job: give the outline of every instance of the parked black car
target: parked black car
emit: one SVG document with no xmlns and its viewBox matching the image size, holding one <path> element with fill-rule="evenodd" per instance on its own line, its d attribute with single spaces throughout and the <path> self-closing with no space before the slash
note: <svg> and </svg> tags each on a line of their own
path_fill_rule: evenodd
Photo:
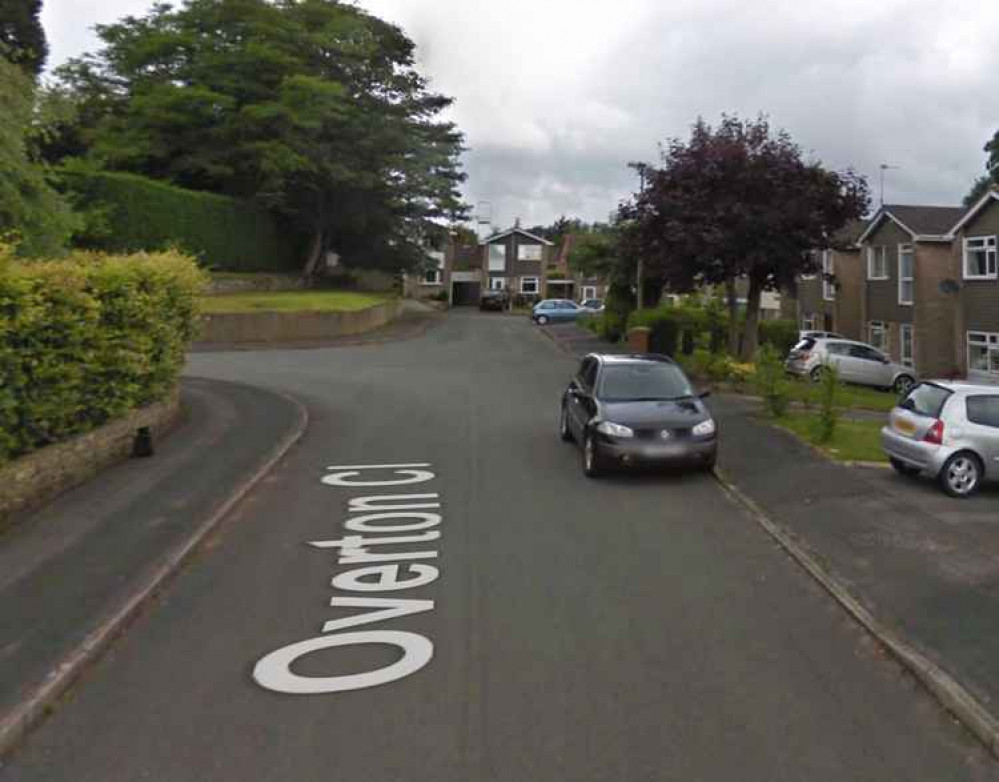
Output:
<svg viewBox="0 0 999 782">
<path fill-rule="evenodd" d="M 508 309 L 509 297 L 507 293 L 503 291 L 487 291 L 481 295 L 479 306 L 480 310 L 485 311 L 503 311 Z"/>
<path fill-rule="evenodd" d="M 717 425 L 702 400 L 707 394 L 696 394 L 679 365 L 666 356 L 650 354 L 613 355 L 590 354 L 584 358 L 578 372 L 562 396 L 559 420 L 560 437 L 565 441 L 574 441 L 581 446 L 584 474 L 594 478 L 610 467 L 647 464 L 684 466 L 704 470 L 713 469 L 716 460 L 718 433 Z"/>
</svg>

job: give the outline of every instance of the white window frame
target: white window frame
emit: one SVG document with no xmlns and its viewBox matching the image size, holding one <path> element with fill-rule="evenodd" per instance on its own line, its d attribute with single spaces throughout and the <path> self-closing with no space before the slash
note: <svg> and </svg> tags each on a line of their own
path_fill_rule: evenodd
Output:
<svg viewBox="0 0 999 782">
<path fill-rule="evenodd" d="M 502 291 L 506 289 L 507 285 L 507 279 L 504 277 L 489 277 L 489 291 Z"/>
<path fill-rule="evenodd" d="M 872 281 L 889 279 L 888 271 L 887 250 L 887 246 L 883 245 L 875 246 L 868 246 L 868 270 L 867 279 Z M 880 275 L 875 274 L 875 260 L 879 260 L 883 266 L 883 273 Z"/>
<path fill-rule="evenodd" d="M 488 245 L 488 271 L 506 271 L 506 259 L 507 249 L 506 245 L 497 243 Z M 502 252 L 502 257 L 499 257 L 498 253 L 494 253 L 494 249 Z"/>
<path fill-rule="evenodd" d="M 597 290 L 596 286 L 582 286 L 582 300 L 584 301 L 589 299 L 593 299 L 597 298 L 596 292 Z"/>
<path fill-rule="evenodd" d="M 900 363 L 908 367 L 914 367 L 914 360 L 915 346 L 914 342 L 915 336 L 914 328 L 912 324 L 900 324 Z M 909 351 L 907 355 L 906 351 L 906 334 L 908 334 L 908 343 Z"/>
<path fill-rule="evenodd" d="M 904 306 L 912 306 L 914 303 L 915 287 L 915 250 L 912 244 L 904 243 L 898 245 L 898 304 Z M 911 258 L 911 264 L 910 273 L 908 277 L 903 276 L 903 257 L 907 255 Z M 908 282 L 909 290 L 909 296 L 907 300 L 903 294 L 903 285 Z"/>
<path fill-rule="evenodd" d="M 828 278 L 834 274 L 834 264 L 832 250 L 825 250 L 822 254 L 822 269 L 823 273 L 822 286 L 823 300 L 831 302 L 835 301 L 836 295 L 835 283 Z"/>
<path fill-rule="evenodd" d="M 520 277 L 520 292 L 523 294 L 539 294 L 540 290 L 540 281 L 539 277 L 533 276 L 528 277 Z M 533 284 L 533 290 L 529 290 L 525 289 L 525 284 L 529 282 Z"/>
<path fill-rule="evenodd" d="M 816 326 L 818 316 L 814 313 L 810 313 L 806 315 L 802 315 L 801 322 L 801 331 L 814 331 L 819 330 Z"/>
<path fill-rule="evenodd" d="M 997 236 L 982 236 L 966 237 L 963 242 L 963 273 L 964 279 L 973 280 L 987 280 L 999 278 L 999 260 L 997 260 Z M 984 250 L 986 255 L 986 271 L 985 275 L 969 273 L 969 251 L 971 243 L 981 243 L 977 250 Z"/>
<path fill-rule="evenodd" d="M 445 264 L 444 252 L 435 251 L 427 254 L 432 260 L 436 262 L 436 267 L 425 270 L 420 279 L 420 285 L 427 286 L 435 286 L 443 284 L 443 272 Z M 431 281 L 431 274 L 435 278 Z"/>
<path fill-rule="evenodd" d="M 888 324 L 883 321 L 870 321 L 868 324 L 868 343 L 881 352 L 887 355 L 889 351 L 888 348 Z M 880 341 L 874 340 L 874 335 L 877 330 L 881 335 Z"/>
<path fill-rule="evenodd" d="M 539 262 L 543 260 L 543 252 L 542 245 L 538 244 L 518 244 L 517 249 L 517 257 L 519 261 L 528 261 Z M 528 255 L 534 255 L 537 257 L 528 257 Z M 524 252 L 530 250 L 529 254 Z"/>
<path fill-rule="evenodd" d="M 808 274 L 801 274 L 799 278 L 803 281 L 807 281 L 815 279 L 817 275 L 816 273 L 812 273 Z M 810 250 L 807 254 L 812 262 L 817 262 L 816 253 L 818 252 L 814 250 Z"/>
<path fill-rule="evenodd" d="M 999 333 L 967 331 L 966 336 L 966 353 L 968 374 L 999 376 Z M 979 348 L 984 348 L 987 367 L 985 370 L 972 368 L 971 351 L 973 345 Z"/>
</svg>

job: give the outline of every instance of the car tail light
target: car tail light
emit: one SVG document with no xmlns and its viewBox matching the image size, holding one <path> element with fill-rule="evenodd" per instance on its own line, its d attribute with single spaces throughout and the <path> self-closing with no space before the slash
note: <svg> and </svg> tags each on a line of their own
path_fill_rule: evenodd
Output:
<svg viewBox="0 0 999 782">
<path fill-rule="evenodd" d="M 939 445 L 943 445 L 944 429 L 944 425 L 943 421 L 938 419 L 931 426 L 925 435 L 922 441 L 929 443 Z"/>
</svg>

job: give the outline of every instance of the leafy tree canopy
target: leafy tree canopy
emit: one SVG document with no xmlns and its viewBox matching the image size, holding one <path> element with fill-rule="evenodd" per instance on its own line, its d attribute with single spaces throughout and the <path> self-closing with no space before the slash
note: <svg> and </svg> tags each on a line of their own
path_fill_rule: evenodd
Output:
<svg viewBox="0 0 999 782">
<path fill-rule="evenodd" d="M 4 53 L 8 60 L 20 66 L 36 77 L 42 72 L 47 58 L 48 46 L 44 30 L 40 20 L 42 0 L 0 0 L 0 53 Z"/>
<path fill-rule="evenodd" d="M 105 46 L 99 53 L 74 60 L 58 71 L 63 87 L 75 96 L 80 108 L 81 125 L 61 143 L 65 152 L 80 144 L 107 166 L 170 181 L 185 187 L 251 197 L 292 219 L 311 238 L 306 270 L 311 272 L 325 249 L 335 249 L 348 261 L 395 268 L 415 264 L 422 256 L 419 246 L 430 223 L 463 218 L 466 208 L 460 198 L 462 136 L 453 124 L 439 118 L 452 99 L 433 93 L 415 67 L 414 44 L 400 29 L 339 0 L 188 0 L 178 7 L 157 3 L 145 17 L 130 17 L 96 28 Z"/>
</svg>

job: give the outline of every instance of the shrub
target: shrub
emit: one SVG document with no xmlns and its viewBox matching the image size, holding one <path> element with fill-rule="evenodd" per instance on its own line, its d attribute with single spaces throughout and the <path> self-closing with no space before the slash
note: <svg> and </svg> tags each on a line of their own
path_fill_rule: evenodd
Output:
<svg viewBox="0 0 999 782">
<path fill-rule="evenodd" d="M 797 323 L 793 320 L 771 320 L 759 322 L 759 342 L 760 346 L 770 345 L 774 348 L 780 357 L 785 357 L 799 340 L 799 331 Z"/>
<path fill-rule="evenodd" d="M 86 431 L 133 408 L 162 398 L 176 382 L 196 326 L 196 297 L 208 282 L 193 260 L 174 252 L 126 257 L 107 257 L 77 252 L 65 260 L 17 263 L 0 256 L 0 462 Z"/>
<path fill-rule="evenodd" d="M 191 191 L 128 173 L 92 171 L 79 166 L 59 169 L 59 182 L 70 199 L 87 218 L 88 228 L 73 241 L 78 247 L 114 253 L 163 250 L 168 247 L 177 247 L 196 256 L 203 266 L 224 271 L 293 271 L 300 267 L 302 246 L 297 237 L 279 224 L 274 216 L 249 202 L 210 193 Z"/>
<path fill-rule="evenodd" d="M 763 398 L 767 412 L 774 417 L 780 417 L 784 415 L 787 409 L 789 400 L 789 391 L 782 357 L 771 344 L 766 344 L 758 351 L 753 379 L 757 390 Z"/>
<path fill-rule="evenodd" d="M 840 385 L 837 368 L 831 364 L 823 366 L 818 387 L 818 414 L 816 422 L 816 435 L 819 443 L 828 443 L 833 439 L 840 415 L 837 402 Z"/>
</svg>

